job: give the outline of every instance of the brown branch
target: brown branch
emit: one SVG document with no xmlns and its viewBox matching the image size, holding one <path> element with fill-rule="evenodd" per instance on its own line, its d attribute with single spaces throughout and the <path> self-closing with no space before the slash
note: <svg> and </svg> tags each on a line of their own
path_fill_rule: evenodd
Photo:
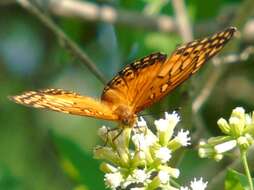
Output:
<svg viewBox="0 0 254 190">
<path fill-rule="evenodd" d="M 48 16 L 37 7 L 37 5 L 29 0 L 17 0 L 18 3 L 24 8 L 31 12 L 39 18 L 60 40 L 62 46 L 63 45 L 65 49 L 66 49 L 72 53 L 74 57 L 78 58 L 81 62 L 82 63 L 89 68 L 91 72 L 95 74 L 95 75 L 101 82 L 105 84 L 107 82 L 106 81 L 102 73 L 98 70 L 96 66 L 88 56 L 82 51 L 80 47 L 67 36 L 66 35 Z"/>
<path fill-rule="evenodd" d="M 93 3 L 88 2 L 84 1 L 74 0 L 48 0 L 48 9 L 53 13 L 57 15 L 67 17 L 80 18 L 85 20 L 96 21 L 100 21 L 113 24 L 123 24 L 140 28 L 150 28 L 164 32 L 175 32 L 175 28 L 176 29 L 174 20 L 168 16 L 157 16 L 159 17 L 145 15 L 140 13 L 121 10 L 117 10 L 110 6 L 102 5 L 104 6 L 99 6 Z"/>
</svg>

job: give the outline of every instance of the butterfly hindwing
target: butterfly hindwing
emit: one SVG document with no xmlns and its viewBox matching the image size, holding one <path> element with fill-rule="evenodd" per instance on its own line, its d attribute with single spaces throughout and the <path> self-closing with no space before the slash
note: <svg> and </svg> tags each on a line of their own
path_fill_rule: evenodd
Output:
<svg viewBox="0 0 254 190">
<path fill-rule="evenodd" d="M 92 117 L 109 120 L 116 120 L 118 119 L 117 115 L 113 114 L 112 109 L 108 105 L 94 99 L 90 97 L 80 95 L 76 93 L 59 89 L 44 89 L 46 90 L 32 91 L 26 92 L 18 96 L 14 96 L 10 97 L 10 98 L 17 103 L 32 107 L 46 109 L 75 115 L 79 115 Z"/>
</svg>

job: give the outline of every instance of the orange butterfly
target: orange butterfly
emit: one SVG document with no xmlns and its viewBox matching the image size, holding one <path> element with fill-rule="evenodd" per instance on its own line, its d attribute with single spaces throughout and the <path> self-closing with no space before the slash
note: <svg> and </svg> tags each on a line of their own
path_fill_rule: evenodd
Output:
<svg viewBox="0 0 254 190">
<path fill-rule="evenodd" d="M 21 95 L 11 97 L 11 99 L 17 103 L 38 108 L 42 108 L 70 114 L 85 116 L 114 121 L 118 121 L 127 126 L 132 127 L 136 121 L 137 115 L 135 115 L 159 100 L 187 79 L 200 68 L 203 64 L 220 51 L 223 47 L 232 37 L 236 30 L 233 26 L 222 31 L 217 33 L 210 37 L 193 41 L 179 47 L 169 56 L 159 53 L 154 53 L 133 62 L 122 70 L 107 84 L 102 93 L 101 100 L 96 100 L 90 97 L 80 95 L 76 93 L 59 89 L 50 89 L 26 92 Z"/>
</svg>

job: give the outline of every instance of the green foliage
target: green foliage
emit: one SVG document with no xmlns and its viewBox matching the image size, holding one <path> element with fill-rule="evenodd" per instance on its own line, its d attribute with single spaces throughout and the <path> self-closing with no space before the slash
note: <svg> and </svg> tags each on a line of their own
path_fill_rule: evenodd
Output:
<svg viewBox="0 0 254 190">
<path fill-rule="evenodd" d="M 22 181 L 21 179 L 17 177 L 12 175 L 10 171 L 5 167 L 4 168 L 1 164 L 0 171 L 0 189 L 3 190 L 24 190 L 26 189 L 24 185 L 23 183 L 22 185 Z"/>
<path fill-rule="evenodd" d="M 249 186 L 247 177 L 244 175 L 232 169 L 229 169 L 226 175 L 225 184 L 225 190 L 247 190 Z M 254 183 L 254 178 L 253 181 Z"/>
<path fill-rule="evenodd" d="M 85 184 L 86 187 L 91 190 L 96 189 L 104 189 L 103 176 L 102 172 L 99 171 L 99 162 L 91 157 L 91 155 L 90 155 L 83 150 L 76 144 L 74 143 L 70 140 L 54 133 L 52 133 L 53 140 L 56 145 L 57 149 L 60 154 L 60 158 L 62 161 L 62 165 L 65 170 L 65 172 L 77 182 L 80 184 Z"/>
</svg>

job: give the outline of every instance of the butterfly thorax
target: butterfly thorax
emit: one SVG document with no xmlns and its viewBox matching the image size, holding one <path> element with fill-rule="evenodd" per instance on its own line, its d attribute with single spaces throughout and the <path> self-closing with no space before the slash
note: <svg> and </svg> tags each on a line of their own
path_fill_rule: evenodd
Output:
<svg viewBox="0 0 254 190">
<path fill-rule="evenodd" d="M 136 113 L 135 115 L 132 111 L 131 111 L 129 106 L 125 105 L 119 105 L 115 110 L 114 112 L 117 116 L 118 114 L 119 119 L 124 126 L 129 127 L 133 127 L 137 119 Z"/>
</svg>

